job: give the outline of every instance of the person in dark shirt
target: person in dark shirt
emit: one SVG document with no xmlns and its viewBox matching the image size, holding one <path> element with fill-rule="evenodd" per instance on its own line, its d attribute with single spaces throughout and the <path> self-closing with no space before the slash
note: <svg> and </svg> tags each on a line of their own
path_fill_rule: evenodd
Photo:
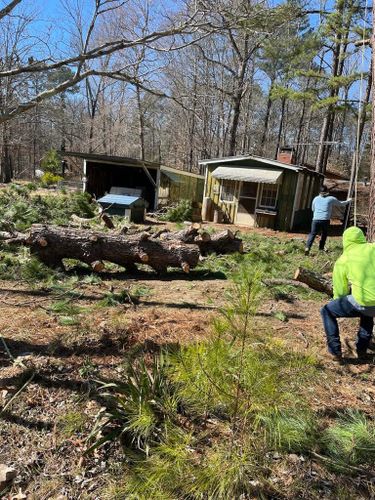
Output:
<svg viewBox="0 0 375 500">
<path fill-rule="evenodd" d="M 309 254 L 312 245 L 317 235 L 321 233 L 321 238 L 319 244 L 319 250 L 324 251 L 326 241 L 328 234 L 328 230 L 333 208 L 336 206 L 343 206 L 348 205 L 351 201 L 350 197 L 347 201 L 340 201 L 335 197 L 330 195 L 327 187 L 323 185 L 320 189 L 320 194 L 313 199 L 312 203 L 313 219 L 310 233 L 308 237 L 305 249 L 305 255 Z"/>
</svg>

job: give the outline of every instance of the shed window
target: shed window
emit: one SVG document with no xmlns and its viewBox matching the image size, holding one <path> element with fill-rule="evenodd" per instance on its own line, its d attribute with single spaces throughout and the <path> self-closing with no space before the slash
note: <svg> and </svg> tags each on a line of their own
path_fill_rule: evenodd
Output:
<svg viewBox="0 0 375 500">
<path fill-rule="evenodd" d="M 280 187 L 276 184 L 263 184 L 262 187 L 262 192 L 260 202 L 260 207 L 269 208 L 275 208 L 277 203 L 278 187 Z"/>
<path fill-rule="evenodd" d="M 221 184 L 220 201 L 227 202 L 233 202 L 234 200 L 235 185 L 235 181 L 231 180 L 222 180 Z"/>
</svg>

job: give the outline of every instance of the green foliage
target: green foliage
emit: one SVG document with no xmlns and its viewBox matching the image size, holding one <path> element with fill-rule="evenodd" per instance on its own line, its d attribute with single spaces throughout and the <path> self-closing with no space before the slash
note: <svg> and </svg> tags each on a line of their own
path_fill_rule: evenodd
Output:
<svg viewBox="0 0 375 500">
<path fill-rule="evenodd" d="M 341 242 L 331 239 L 328 244 L 329 252 L 325 254 L 323 259 L 321 254 L 313 250 L 308 258 L 304 256 L 305 241 L 301 238 L 292 240 L 270 237 L 254 233 L 244 233 L 239 236 L 243 239 L 246 254 L 210 255 L 199 264 L 199 269 L 214 273 L 219 273 L 231 278 L 241 266 L 250 270 L 255 268 L 260 269 L 266 278 L 278 278 L 293 279 L 294 273 L 297 267 L 304 267 L 313 270 L 318 273 L 323 274 L 331 271 L 335 262 L 342 251 Z M 272 297 L 277 299 L 281 296 L 287 296 L 293 299 L 299 297 L 307 299 L 313 299 L 323 297 L 318 292 L 288 285 L 279 285 L 277 286 L 264 286 L 261 293 L 263 298 Z"/>
<path fill-rule="evenodd" d="M 272 340 L 266 333 L 258 334 L 256 314 L 261 298 L 261 272 L 241 266 L 233 275 L 234 285 L 227 305 L 214 323 L 212 336 L 206 340 L 154 357 L 153 364 L 138 361 L 130 365 L 123 382 L 102 383 L 100 392 L 106 409 L 99 417 L 90 437 L 91 451 L 109 441 L 120 438 L 123 445 L 127 447 L 127 462 L 124 482 L 112 492 L 110 498 L 146 499 L 167 499 L 188 498 L 194 500 L 209 498 L 217 499 L 261 497 L 266 491 L 270 464 L 269 451 L 309 453 L 316 449 L 318 441 L 312 412 L 307 409 L 303 396 L 306 383 L 314 380 L 317 372 L 313 359 L 287 350 L 280 341 Z"/>
<path fill-rule="evenodd" d="M 348 411 L 339 415 L 338 423 L 327 428 L 324 433 L 322 439 L 322 443 L 326 453 L 332 460 L 332 466 L 339 470 L 346 470 L 346 465 L 373 465 L 375 458 L 375 423 L 367 419 L 365 415 L 358 411 Z"/>
<path fill-rule="evenodd" d="M 102 396 L 106 402 L 106 411 L 97 422 L 90 438 L 96 440 L 91 449 L 95 448 L 112 439 L 121 438 L 123 443 L 147 454 L 152 443 L 159 442 L 165 430 L 172 422 L 176 414 L 178 401 L 175 395 L 171 382 L 165 375 L 165 356 L 154 357 L 152 367 L 148 368 L 144 361 L 138 361 L 129 366 L 123 381 L 111 383 L 101 383 L 100 390 Z M 99 433 L 105 437 L 98 438 Z"/>
<path fill-rule="evenodd" d="M 62 300 L 52 303 L 49 308 L 49 311 L 56 314 L 61 314 L 67 316 L 72 316 L 80 313 L 81 309 L 80 307 L 72 303 L 70 299 L 66 299 L 68 300 Z"/>
<path fill-rule="evenodd" d="M 194 498 L 212 498 L 225 500 L 229 498 L 250 498 L 257 493 L 257 486 L 261 484 L 261 480 L 264 473 L 262 465 L 264 461 L 261 455 L 260 450 L 255 447 L 256 442 L 247 443 L 246 442 L 232 448 L 225 443 L 218 443 L 208 450 L 199 467 L 196 467 L 194 481 L 191 488 Z"/>
<path fill-rule="evenodd" d="M 58 182 L 63 180 L 63 177 L 54 174 L 50 172 L 45 172 L 41 178 L 41 185 L 44 187 L 48 187 L 54 185 L 56 185 Z"/>
<path fill-rule="evenodd" d="M 74 411 L 70 411 L 59 418 L 58 422 L 58 426 L 62 435 L 68 438 L 72 436 L 77 433 L 81 433 L 84 429 L 87 422 L 87 416 L 82 412 Z"/>
<path fill-rule="evenodd" d="M 150 287 L 139 285 L 141 286 L 134 287 L 130 289 L 125 289 L 119 292 L 109 292 L 105 294 L 104 298 L 99 301 L 98 304 L 101 307 L 115 307 L 119 305 L 137 303 L 141 297 L 145 297 L 150 295 Z"/>
<path fill-rule="evenodd" d="M 316 447 L 318 439 L 318 435 L 316 425 L 316 417 L 309 409 L 301 410 L 297 408 L 293 410 L 277 411 L 269 415 L 261 415 L 262 423 L 265 427 L 267 442 L 271 448 L 279 451 L 291 453 L 304 453 L 308 452 Z"/>
<path fill-rule="evenodd" d="M 114 307 L 123 304 L 127 303 L 131 303 L 131 298 L 128 290 L 127 289 L 125 290 L 121 290 L 123 291 L 117 293 L 113 292 L 109 292 L 105 294 L 104 298 L 99 301 L 98 304 L 99 307 Z"/>
<path fill-rule="evenodd" d="M 284 352 L 279 344 L 271 342 L 268 337 L 259 338 L 255 317 L 261 297 L 261 275 L 257 270 L 242 267 L 234 276 L 234 287 L 229 297 L 228 304 L 221 312 L 221 316 L 214 321 L 214 334 L 208 342 L 194 344 L 183 348 L 172 357 L 171 377 L 178 386 L 183 401 L 196 413 L 210 413 L 236 419 L 240 417 L 246 419 L 258 411 L 265 411 L 296 402 L 296 393 L 305 376 L 310 379 L 314 372 L 314 361 L 310 358 L 291 353 Z M 303 373 L 297 380 L 293 374 L 303 368 Z"/>
<path fill-rule="evenodd" d="M 24 186 L 13 184 L 8 188 L 1 190 L 0 195 L 1 227 L 7 231 L 10 226 L 19 231 L 26 231 L 33 223 L 47 223 L 59 225 L 66 224 L 73 214 L 86 218 L 94 217 L 96 213 L 96 207 L 91 202 L 89 195 L 86 193 L 75 193 L 67 195 L 55 195 L 43 196 L 34 194 L 28 185 Z"/>
<path fill-rule="evenodd" d="M 29 250 L 25 248 L 19 248 L 13 249 L 8 247 L 4 250 L 0 251 L 0 279 L 9 280 L 21 280 L 26 282 L 31 285 L 34 285 L 41 282 L 48 282 L 59 277 L 58 271 L 52 269 L 47 266 L 34 257 L 30 257 Z"/>
<path fill-rule="evenodd" d="M 97 375 L 98 371 L 98 367 L 90 358 L 86 356 L 84 359 L 83 363 L 79 369 L 79 373 L 81 377 L 87 379 L 91 378 L 96 375 Z"/>
<path fill-rule="evenodd" d="M 42 160 L 41 161 L 41 169 L 46 173 L 53 174 L 51 175 L 56 176 L 61 173 L 61 159 L 57 152 L 54 148 L 51 148 L 44 156 Z"/>
<path fill-rule="evenodd" d="M 178 222 L 191 221 L 193 212 L 192 203 L 190 200 L 181 200 L 178 204 L 167 209 L 166 213 L 161 216 L 160 219 L 165 221 L 174 222 Z"/>
</svg>

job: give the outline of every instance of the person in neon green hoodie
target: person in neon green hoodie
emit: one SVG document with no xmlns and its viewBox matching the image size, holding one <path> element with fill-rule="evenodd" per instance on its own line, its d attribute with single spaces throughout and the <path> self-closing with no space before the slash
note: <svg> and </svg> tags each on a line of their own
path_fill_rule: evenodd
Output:
<svg viewBox="0 0 375 500">
<path fill-rule="evenodd" d="M 337 318 L 344 317 L 360 317 L 360 324 L 356 344 L 358 358 L 365 355 L 372 337 L 375 312 L 375 244 L 367 243 L 364 233 L 358 227 L 352 227 L 343 232 L 343 253 L 335 264 L 333 272 L 333 285 L 334 299 L 320 310 L 327 339 L 328 350 L 335 360 L 342 360 L 341 345 Z"/>
</svg>

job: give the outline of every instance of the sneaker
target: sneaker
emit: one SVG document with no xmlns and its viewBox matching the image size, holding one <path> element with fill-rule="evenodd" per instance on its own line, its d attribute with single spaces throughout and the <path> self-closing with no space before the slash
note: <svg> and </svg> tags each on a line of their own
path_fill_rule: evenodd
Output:
<svg viewBox="0 0 375 500">
<path fill-rule="evenodd" d="M 308 256 L 310 252 L 310 250 L 307 246 L 304 251 L 305 256 Z"/>
<path fill-rule="evenodd" d="M 322 248 L 324 249 L 319 248 L 320 253 L 321 252 L 328 253 L 328 249 Z"/>
</svg>

